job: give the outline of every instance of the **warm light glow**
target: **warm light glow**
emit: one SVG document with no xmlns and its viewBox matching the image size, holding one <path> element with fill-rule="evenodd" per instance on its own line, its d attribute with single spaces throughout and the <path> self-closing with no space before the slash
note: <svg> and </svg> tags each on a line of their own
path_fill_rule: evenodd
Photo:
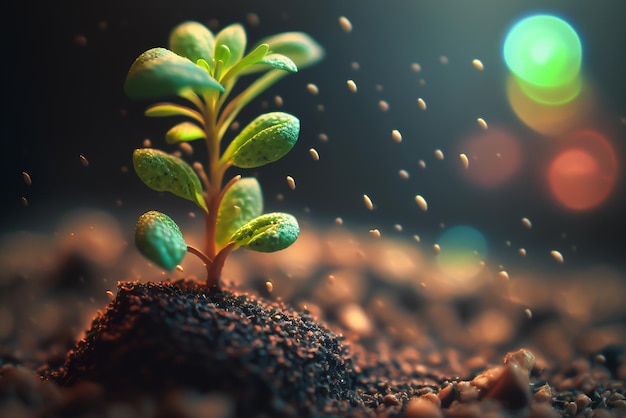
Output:
<svg viewBox="0 0 626 418">
<path fill-rule="evenodd" d="M 513 176 L 520 168 L 522 157 L 521 149 L 517 139 L 506 131 L 496 127 L 482 132 L 463 141 L 460 148 L 467 156 L 469 160 L 468 168 L 463 170 L 463 174 L 468 181 L 479 186 L 487 188 L 497 187 Z"/>
<path fill-rule="evenodd" d="M 552 136 L 558 136 L 566 132 L 581 128 L 588 123 L 588 116 L 593 105 L 593 100 L 591 88 L 586 83 L 581 86 L 582 90 L 574 100 L 556 105 L 548 104 L 549 100 L 539 101 L 535 100 L 522 90 L 518 81 L 513 76 L 509 76 L 506 83 L 508 100 L 513 110 L 519 119 L 530 128 L 541 134 Z M 545 96 L 551 94 L 557 94 L 554 89 L 541 92 Z"/>
<path fill-rule="evenodd" d="M 548 170 L 548 182 L 552 193 L 559 203 L 572 210 L 587 210 L 599 206 L 608 198 L 614 188 L 617 176 L 617 162 L 614 150 L 609 142 L 598 133 L 591 131 L 584 131 L 578 133 L 565 142 L 565 147 L 552 161 Z"/>
<path fill-rule="evenodd" d="M 437 263 L 441 271 L 447 276 L 452 279 L 465 281 L 474 277 L 481 271 L 482 267 L 480 262 L 484 260 L 487 254 L 487 244 L 483 234 L 473 227 L 467 226 L 455 226 L 444 231 L 438 241 L 441 251 L 437 257 Z"/>
</svg>

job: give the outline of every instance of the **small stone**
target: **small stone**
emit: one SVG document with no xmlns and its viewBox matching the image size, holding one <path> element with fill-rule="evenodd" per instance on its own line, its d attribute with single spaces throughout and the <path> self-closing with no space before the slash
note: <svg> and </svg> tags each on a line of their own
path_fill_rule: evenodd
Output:
<svg viewBox="0 0 626 418">
<path fill-rule="evenodd" d="M 582 410 L 588 406 L 591 402 L 591 398 L 590 397 L 583 393 L 579 393 L 576 398 L 575 400 L 578 410 Z"/>
<path fill-rule="evenodd" d="M 516 410 L 521 409 L 529 405 L 531 396 L 529 388 L 529 379 L 527 371 L 514 363 L 506 365 L 499 377 L 490 390 L 485 394 L 486 398 L 495 399 L 502 403 L 505 407 Z"/>
<path fill-rule="evenodd" d="M 577 413 L 577 407 L 576 403 L 572 402 L 570 402 L 566 405 L 565 410 L 565 414 L 572 417 Z"/>
<path fill-rule="evenodd" d="M 529 374 L 533 368 L 535 364 L 535 357 L 533 353 L 529 350 L 525 349 L 521 349 L 514 352 L 510 352 L 505 355 L 504 360 L 504 365 L 511 364 L 517 364 L 521 369 L 526 370 Z"/>
<path fill-rule="evenodd" d="M 553 395 L 553 391 L 551 387 L 547 384 L 542 385 L 533 396 L 533 400 L 537 402 L 552 402 Z"/>
<path fill-rule="evenodd" d="M 408 403 L 405 415 L 406 418 L 442 418 L 443 414 L 440 408 L 439 408 L 431 402 L 421 397 L 412 398 Z"/>
<path fill-rule="evenodd" d="M 383 401 L 385 405 L 390 406 L 400 405 L 401 403 L 396 396 L 397 395 L 392 394 L 388 394 L 384 396 Z"/>
</svg>

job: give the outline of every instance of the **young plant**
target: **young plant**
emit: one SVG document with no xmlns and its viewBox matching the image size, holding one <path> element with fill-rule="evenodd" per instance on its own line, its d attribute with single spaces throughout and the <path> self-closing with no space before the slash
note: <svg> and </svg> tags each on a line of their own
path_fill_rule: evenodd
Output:
<svg viewBox="0 0 626 418">
<path fill-rule="evenodd" d="M 245 29 L 238 23 L 227 26 L 215 35 L 205 26 L 197 22 L 187 21 L 174 28 L 169 37 L 169 49 L 157 47 L 145 51 L 132 64 L 124 84 L 125 93 L 133 99 L 158 99 L 168 97 L 180 97 L 182 103 L 162 102 L 148 107 L 145 114 L 151 117 L 183 116 L 188 119 L 173 126 L 164 136 L 168 145 L 204 139 L 208 153 L 206 166 L 198 162 L 191 166 L 179 157 L 156 149 L 143 148 L 133 151 L 133 165 L 138 176 L 148 187 L 158 191 L 166 191 L 193 202 L 202 209 L 205 217 L 205 239 L 202 251 L 187 245 L 178 226 L 168 215 L 150 210 L 138 219 L 135 234 L 136 246 L 143 255 L 166 270 L 173 270 L 189 252 L 199 256 L 206 265 L 208 288 L 219 288 L 221 272 L 226 258 L 230 252 L 240 247 L 263 252 L 278 251 L 291 245 L 299 235 L 299 225 L 292 215 L 281 213 L 263 214 L 263 198 L 259 182 L 254 177 L 242 178 L 238 175 L 224 183 L 224 174 L 229 167 L 256 168 L 278 160 L 289 152 L 299 138 L 300 122 L 295 116 L 282 112 L 263 113 L 251 122 L 226 146 L 221 142 L 239 112 L 252 100 L 284 76 L 316 63 L 323 57 L 323 49 L 309 36 L 300 32 L 289 32 L 267 37 L 245 55 L 247 40 Z M 251 74 L 259 76 L 235 96 L 232 90 L 240 77 Z"/>
</svg>

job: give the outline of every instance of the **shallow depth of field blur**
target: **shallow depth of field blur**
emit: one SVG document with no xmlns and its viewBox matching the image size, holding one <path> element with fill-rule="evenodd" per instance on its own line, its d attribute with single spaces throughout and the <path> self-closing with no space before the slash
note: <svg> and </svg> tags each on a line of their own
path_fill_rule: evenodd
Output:
<svg viewBox="0 0 626 418">
<path fill-rule="evenodd" d="M 299 218 L 303 235 L 292 248 L 272 255 L 236 252 L 226 263 L 224 279 L 246 289 L 313 309 L 325 320 L 331 311 L 349 331 L 366 337 L 392 308 L 394 289 L 408 289 L 404 297 L 431 301 L 431 316 L 445 317 L 445 302 L 480 293 L 490 297 L 463 329 L 448 322 L 443 342 L 462 342 L 458 335 L 472 334 L 487 345 L 506 342 L 541 312 L 557 311 L 575 328 L 600 323 L 618 324 L 611 341 L 623 344 L 626 294 L 624 167 L 626 163 L 626 53 L 624 49 L 626 5 L 619 2 L 523 1 L 494 2 L 279 1 L 175 2 L 30 2 L 17 4 L 7 62 L 13 72 L 7 80 L 0 170 L 3 194 L 0 227 L 0 347 L 28 347 L 59 331 L 66 317 L 81 313 L 82 324 L 74 327 L 75 337 L 107 302 L 118 280 L 153 280 L 194 275 L 202 281 L 203 267 L 191 254 L 182 262 L 183 272 L 165 273 L 149 264 L 133 247 L 134 220 L 151 208 L 168 213 L 180 224 L 189 244 L 200 244 L 203 221 L 197 208 L 183 199 L 149 190 L 132 172 L 131 152 L 149 140 L 154 147 L 174 152 L 162 137 L 172 121 L 142 116 L 147 103 L 131 101 L 122 92 L 123 79 L 135 57 L 148 48 L 166 45 L 170 29 L 184 20 L 197 20 L 216 30 L 235 21 L 245 24 L 250 45 L 266 35 L 294 30 L 307 32 L 325 47 L 326 57 L 319 65 L 283 79 L 237 118 L 242 126 L 263 111 L 280 109 L 298 116 L 303 126 L 298 144 L 284 160 L 243 175 L 258 175 L 269 210 L 289 211 Z M 406 339 L 420 334 L 419 319 L 395 326 Z M 60 288 L 73 290 L 48 302 L 46 297 Z M 206 158 L 201 144 L 187 160 Z M 296 189 L 290 189 L 286 176 L 294 178 Z M 374 206 L 367 208 L 365 194 Z"/>
</svg>

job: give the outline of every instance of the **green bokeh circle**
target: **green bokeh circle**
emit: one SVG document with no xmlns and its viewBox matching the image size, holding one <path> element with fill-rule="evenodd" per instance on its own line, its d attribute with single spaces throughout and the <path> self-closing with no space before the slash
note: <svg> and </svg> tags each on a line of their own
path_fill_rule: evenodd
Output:
<svg viewBox="0 0 626 418">
<path fill-rule="evenodd" d="M 517 77 L 528 83 L 542 87 L 556 87 L 570 83 L 579 75 L 582 58 L 582 46 L 578 35 L 571 25 L 559 18 L 549 15 L 535 15 L 523 19 L 512 27 L 506 37 L 503 48 L 503 54 L 506 65 Z"/>
</svg>

